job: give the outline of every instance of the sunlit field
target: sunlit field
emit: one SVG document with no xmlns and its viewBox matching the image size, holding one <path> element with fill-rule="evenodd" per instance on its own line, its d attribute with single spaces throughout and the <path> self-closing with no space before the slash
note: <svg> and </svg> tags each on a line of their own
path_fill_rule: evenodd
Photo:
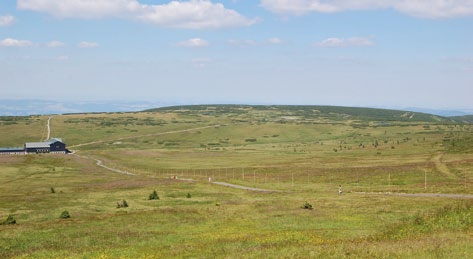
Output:
<svg viewBox="0 0 473 259">
<path fill-rule="evenodd" d="M 195 106 L 151 110 L 138 113 L 82 114 L 55 115 L 51 120 L 51 136 L 62 138 L 74 155 L 0 155 L 0 223 L 0 258 L 470 258 L 473 252 L 473 126 L 461 121 L 423 114 L 377 110 L 310 106 L 306 107 Z M 24 142 L 44 140 L 48 116 L 0 117 L 0 147 L 22 146 Z M 222 186 L 216 183 L 221 182 L 262 189 L 257 191 Z M 118 173 L 96 165 L 96 159 L 105 165 L 129 174 Z M 150 201 L 149 196 L 156 189 L 160 199 Z M 70 218 L 60 218 L 64 210 L 70 214 Z M 15 220 L 17 224 L 6 224 L 9 216 Z M 337 194 L 341 184 L 343 195 Z"/>
</svg>

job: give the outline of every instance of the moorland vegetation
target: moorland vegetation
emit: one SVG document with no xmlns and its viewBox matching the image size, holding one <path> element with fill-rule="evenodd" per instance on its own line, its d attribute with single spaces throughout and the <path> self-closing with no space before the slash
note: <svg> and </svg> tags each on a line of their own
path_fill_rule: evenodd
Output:
<svg viewBox="0 0 473 259">
<path fill-rule="evenodd" d="M 0 258 L 470 258 L 473 252 L 473 127 L 465 117 L 450 118 L 406 111 L 324 106 L 282 106 L 201 105 L 169 107 L 131 113 L 57 114 L 51 120 L 51 136 L 61 137 L 75 154 L 0 155 L 0 223 Z M 0 117 L 0 146 L 20 146 L 25 142 L 45 139 L 48 116 L 27 116 L 23 117 Z M 254 191 L 213 184 L 223 182 L 268 191 Z M 97 166 L 97 160 L 116 171 Z M 343 195 L 337 194 L 340 184 L 343 188 Z"/>
</svg>

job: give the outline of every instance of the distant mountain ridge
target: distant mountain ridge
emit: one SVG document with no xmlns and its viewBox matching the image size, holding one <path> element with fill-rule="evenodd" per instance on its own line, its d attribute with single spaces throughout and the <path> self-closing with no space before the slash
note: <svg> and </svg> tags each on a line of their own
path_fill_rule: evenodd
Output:
<svg viewBox="0 0 473 259">
<path fill-rule="evenodd" d="M 430 121 L 434 120 L 446 121 L 451 120 L 469 123 L 473 123 L 473 114 L 466 111 L 440 110 L 416 108 L 397 109 L 385 108 L 375 108 L 353 107 L 312 105 L 245 105 L 241 104 L 203 105 L 177 105 L 173 102 L 125 101 L 65 101 L 43 100 L 10 100 L 0 99 L 0 116 L 18 116 L 41 115 L 56 114 L 79 113 L 114 112 L 132 112 L 162 110 L 177 109 L 203 109 L 209 106 L 219 106 L 222 110 L 224 106 L 228 108 L 235 107 L 253 107 L 254 109 L 283 108 L 293 112 L 298 110 L 311 109 L 318 109 L 322 112 L 344 114 L 357 118 L 362 118 L 364 117 L 379 120 Z"/>
<path fill-rule="evenodd" d="M 358 120 L 383 121 L 387 122 L 392 121 L 434 122 L 461 122 L 470 123 L 465 120 L 460 118 L 445 117 L 426 113 L 399 110 L 357 107 L 329 106 L 305 105 L 184 105 L 180 106 L 176 106 L 164 107 L 146 110 L 146 112 L 171 111 L 181 112 L 185 111 L 190 113 L 195 112 L 218 114 L 231 113 L 241 113 L 250 110 L 258 110 L 262 111 L 267 110 L 275 111 L 288 116 L 294 116 L 313 117 L 315 116 L 329 118 L 333 120 L 353 119 Z"/>
<path fill-rule="evenodd" d="M 41 115 L 57 114 L 76 113 L 114 112 L 133 112 L 165 105 L 172 105 L 168 103 L 129 101 L 65 101 L 43 100 L 10 100 L 0 99 L 0 116 L 18 116 Z"/>
</svg>

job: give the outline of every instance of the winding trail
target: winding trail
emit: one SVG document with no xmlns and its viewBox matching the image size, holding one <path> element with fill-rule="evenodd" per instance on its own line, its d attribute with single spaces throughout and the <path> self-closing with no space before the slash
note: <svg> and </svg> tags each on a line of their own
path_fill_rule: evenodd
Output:
<svg viewBox="0 0 473 259">
<path fill-rule="evenodd" d="M 447 166 L 442 160 L 444 154 L 442 153 L 437 153 L 432 157 L 431 161 L 435 164 L 436 169 L 441 173 L 447 177 L 451 179 L 458 179 L 458 176 L 451 172 Z"/>
<path fill-rule="evenodd" d="M 357 194 L 372 195 L 378 195 L 393 196 L 414 197 L 431 197 L 429 198 L 435 197 L 446 198 L 465 199 L 473 199 L 473 195 L 467 194 L 452 194 L 432 193 L 397 193 L 385 192 L 387 193 L 381 192 L 353 192 Z"/>
<path fill-rule="evenodd" d="M 411 194 L 407 193 L 381 193 L 359 192 L 354 192 L 358 194 L 373 195 L 404 196 L 405 197 L 437 197 L 446 198 L 469 199 L 473 199 L 473 195 L 465 194 L 450 194 L 428 193 L 415 193 Z M 213 125 L 188 129 L 182 130 L 176 130 L 172 131 L 139 135 L 119 138 L 112 140 L 103 140 L 97 141 L 74 145 L 69 147 L 77 147 L 115 141 L 138 138 L 144 137 L 164 135 L 177 133 L 190 132 L 197 130 L 206 129 L 215 127 L 219 127 L 222 125 Z M 450 171 L 446 164 L 442 162 L 443 153 L 436 153 L 431 159 L 437 170 L 446 176 L 452 179 L 458 179 L 458 177 Z M 258 188 L 251 187 L 227 183 L 225 182 L 212 182 L 212 184 L 251 191 L 262 192 L 282 192 L 284 191 Z M 136 175 L 129 172 L 106 166 L 101 160 L 79 155 L 75 153 L 72 154 L 83 159 L 92 160 L 96 161 L 96 165 L 105 169 L 118 173 L 128 175 Z M 50 139 L 50 121 L 53 116 L 49 116 L 47 125 L 48 133 L 47 139 Z"/>
<path fill-rule="evenodd" d="M 49 140 L 50 139 L 51 131 L 50 122 L 53 116 L 49 116 L 47 122 L 46 129 L 47 127 L 47 132 L 46 137 L 43 141 Z"/>
<path fill-rule="evenodd" d="M 83 159 L 92 160 L 96 161 L 96 165 L 103 168 L 107 169 L 107 170 L 122 174 L 129 175 L 135 175 L 135 174 L 127 172 L 128 171 L 123 171 L 118 169 L 109 167 L 104 165 L 102 161 L 98 159 L 82 156 L 75 153 L 72 154 L 78 157 Z"/>
<path fill-rule="evenodd" d="M 105 142 L 118 141 L 122 140 L 138 138 L 145 137 L 155 136 L 171 134 L 187 132 L 192 132 L 192 131 L 204 129 L 216 127 L 220 127 L 222 125 L 213 125 L 209 126 L 194 128 L 182 130 L 177 130 L 165 132 L 155 133 L 140 135 L 125 137 L 123 137 L 111 140 L 102 140 L 91 142 L 69 146 L 69 148 L 71 148 L 89 145 L 105 143 Z"/>
<path fill-rule="evenodd" d="M 210 126 L 201 127 L 195 128 L 182 130 L 178 130 L 165 132 L 155 133 L 140 135 L 125 137 L 119 138 L 112 140 L 103 140 L 91 142 L 80 144 L 69 146 L 69 148 L 84 146 L 89 145 L 98 144 L 113 141 L 117 141 L 121 140 L 139 138 L 143 137 L 156 136 L 170 134 L 186 132 L 192 132 L 192 131 L 204 129 L 216 127 L 220 127 L 222 125 L 212 125 Z M 82 156 L 75 153 L 77 152 L 73 152 L 72 154 L 83 159 L 92 160 L 96 161 L 96 165 L 98 166 L 117 173 L 128 175 L 135 175 L 135 174 L 125 171 L 110 167 L 104 165 L 102 161 L 98 159 Z M 48 137 L 50 130 L 49 125 L 51 117 L 48 120 Z"/>
</svg>

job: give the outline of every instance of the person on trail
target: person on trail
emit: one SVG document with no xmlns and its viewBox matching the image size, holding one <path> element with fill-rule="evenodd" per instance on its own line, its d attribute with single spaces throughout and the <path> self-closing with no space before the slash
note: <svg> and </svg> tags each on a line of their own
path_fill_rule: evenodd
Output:
<svg viewBox="0 0 473 259">
<path fill-rule="evenodd" d="M 339 185 L 339 188 L 338 192 L 339 196 L 342 195 L 342 189 L 341 185 Z"/>
</svg>

